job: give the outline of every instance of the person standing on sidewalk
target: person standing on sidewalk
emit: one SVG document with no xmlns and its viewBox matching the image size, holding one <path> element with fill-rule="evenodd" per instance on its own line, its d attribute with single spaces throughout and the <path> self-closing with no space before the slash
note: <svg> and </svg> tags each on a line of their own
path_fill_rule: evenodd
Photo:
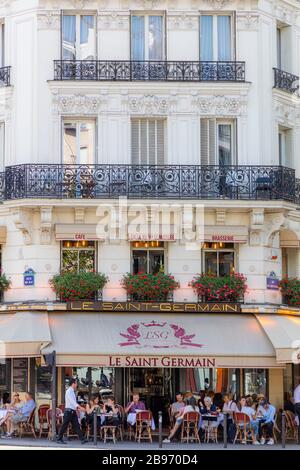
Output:
<svg viewBox="0 0 300 470">
<path fill-rule="evenodd" d="M 296 388 L 295 388 L 293 396 L 294 406 L 296 416 L 297 414 L 298 420 L 298 444 L 300 444 L 300 382 Z"/>
<path fill-rule="evenodd" d="M 59 433 L 56 442 L 60 444 L 65 444 L 63 437 L 64 433 L 66 432 L 69 425 L 71 423 L 74 431 L 79 437 L 83 445 L 88 441 L 84 437 L 81 430 L 79 423 L 77 414 L 77 410 L 81 410 L 85 412 L 85 411 L 77 402 L 76 394 L 77 386 L 77 381 L 72 377 L 69 382 L 69 387 L 66 391 L 65 396 L 65 408 L 63 422 Z"/>
</svg>

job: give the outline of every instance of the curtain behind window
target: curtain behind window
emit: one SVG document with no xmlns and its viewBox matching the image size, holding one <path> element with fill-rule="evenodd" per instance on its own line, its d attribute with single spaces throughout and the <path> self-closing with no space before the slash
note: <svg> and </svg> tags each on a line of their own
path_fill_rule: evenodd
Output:
<svg viewBox="0 0 300 470">
<path fill-rule="evenodd" d="M 62 19 L 62 60 L 76 60 L 76 16 L 72 15 L 65 15 Z"/>
<path fill-rule="evenodd" d="M 201 16 L 200 23 L 200 61 L 213 61 L 213 17 L 208 15 L 203 15 L 205 16 Z"/>
<path fill-rule="evenodd" d="M 218 31 L 218 61 L 230 61 L 231 59 L 231 16 L 224 16 L 220 15 L 217 17 Z"/>
<path fill-rule="evenodd" d="M 131 40 L 132 60 L 141 61 L 145 60 L 145 24 L 143 16 L 132 16 L 131 23 Z"/>
<path fill-rule="evenodd" d="M 95 21 L 94 16 L 90 15 L 82 15 L 80 18 L 80 60 L 93 60 L 95 57 Z"/>
<path fill-rule="evenodd" d="M 148 33 L 149 37 L 149 60 L 163 60 L 163 16 L 149 16 L 149 29 Z"/>
</svg>

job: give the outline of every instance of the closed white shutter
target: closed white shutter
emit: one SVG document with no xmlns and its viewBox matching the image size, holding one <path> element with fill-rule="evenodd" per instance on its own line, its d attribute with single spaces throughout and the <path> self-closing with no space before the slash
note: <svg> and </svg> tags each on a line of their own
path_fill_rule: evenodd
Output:
<svg viewBox="0 0 300 470">
<path fill-rule="evenodd" d="M 201 165 L 216 165 L 216 123 L 215 119 L 205 118 L 200 118 L 200 157 Z"/>
<path fill-rule="evenodd" d="M 132 119 L 131 124 L 131 146 L 132 164 L 164 165 L 165 131 L 165 125 L 164 120 L 156 119 L 147 119 L 143 118 L 141 119 Z"/>
</svg>

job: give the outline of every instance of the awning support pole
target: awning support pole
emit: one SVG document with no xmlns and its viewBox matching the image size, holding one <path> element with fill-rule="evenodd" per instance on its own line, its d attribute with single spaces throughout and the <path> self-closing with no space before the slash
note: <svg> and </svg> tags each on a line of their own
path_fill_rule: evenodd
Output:
<svg viewBox="0 0 300 470">
<path fill-rule="evenodd" d="M 286 416 L 284 410 L 282 413 L 282 419 L 281 434 L 282 448 L 285 448 L 286 442 Z"/>
<path fill-rule="evenodd" d="M 224 448 L 227 448 L 228 438 L 227 433 L 227 429 L 228 419 L 227 412 L 224 412 L 223 430 L 223 443 Z"/>
<path fill-rule="evenodd" d="M 162 448 L 162 420 L 163 422 L 162 417 L 162 411 L 159 411 L 158 414 L 159 430 L 159 448 Z"/>
</svg>

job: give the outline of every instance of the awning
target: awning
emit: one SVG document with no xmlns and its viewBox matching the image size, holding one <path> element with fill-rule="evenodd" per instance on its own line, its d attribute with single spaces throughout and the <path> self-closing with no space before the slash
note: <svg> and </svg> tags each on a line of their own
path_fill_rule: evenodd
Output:
<svg viewBox="0 0 300 470">
<path fill-rule="evenodd" d="M 63 313 L 48 313 L 52 342 L 42 350 L 44 354 L 55 350 L 57 354 L 57 364 L 63 366 L 72 366 L 153 367 L 233 367 L 266 368 L 277 367 L 274 348 L 256 318 L 250 314 L 233 315 L 227 314 L 179 315 L 161 314 L 157 315 L 145 314 Z"/>
<path fill-rule="evenodd" d="M 290 363 L 299 361 L 300 345 L 300 318 L 298 317 L 287 315 L 279 315 L 273 316 L 261 314 L 257 314 L 256 317 L 273 345 L 276 352 L 276 358 L 278 363 Z"/>
<path fill-rule="evenodd" d="M 5 314 L 0 314 L 0 357 L 18 357 L 39 356 L 41 353 L 41 348 L 50 342 L 51 340 L 50 332 L 48 322 L 48 315 L 44 313 L 20 312 L 15 313 Z"/>
</svg>

